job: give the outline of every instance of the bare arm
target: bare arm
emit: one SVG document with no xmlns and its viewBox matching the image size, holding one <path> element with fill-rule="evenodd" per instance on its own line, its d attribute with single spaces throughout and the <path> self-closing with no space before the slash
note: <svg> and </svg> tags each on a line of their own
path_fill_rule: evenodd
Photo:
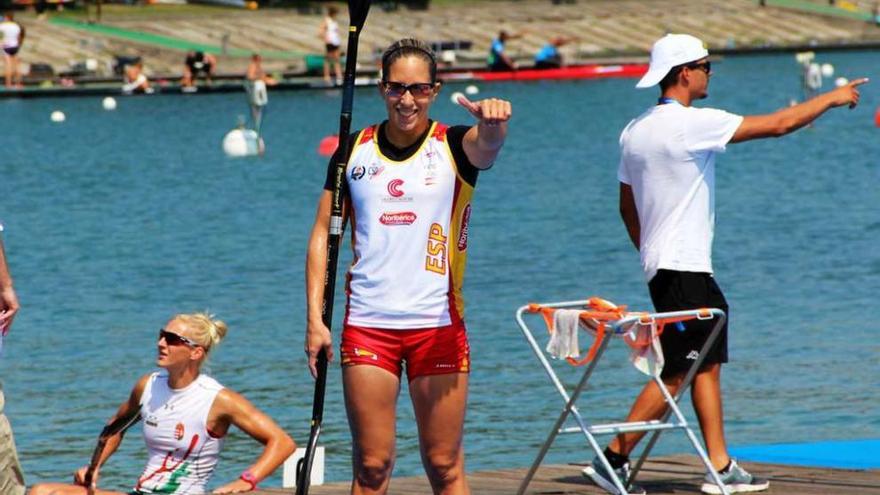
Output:
<svg viewBox="0 0 880 495">
<path fill-rule="evenodd" d="M 257 481 L 264 479 L 277 469 L 296 449 L 296 445 L 292 438 L 277 425 L 271 418 L 241 395 L 228 389 L 223 389 L 214 400 L 209 417 L 208 424 L 211 431 L 224 431 L 231 423 L 265 446 L 259 458 L 247 469 L 253 474 Z M 214 493 L 232 493 L 250 490 L 251 486 L 248 482 L 238 479 L 214 491 Z"/>
<path fill-rule="evenodd" d="M 469 111 L 474 117 L 478 119 L 478 123 L 469 129 L 465 134 L 462 145 L 465 153 L 473 165 L 480 169 L 487 169 L 493 164 L 504 143 L 507 134 L 508 122 L 512 114 L 512 108 L 510 102 L 503 100 L 492 98 L 476 102 L 472 102 L 462 95 L 458 100 L 459 104 Z"/>
<path fill-rule="evenodd" d="M 2 239 L 0 239 L 0 334 L 6 334 L 11 326 L 14 318 L 20 307 L 16 294 L 13 287 L 13 281 L 8 269 Z"/>
<path fill-rule="evenodd" d="M 136 383 L 132 390 L 128 399 L 119 406 L 115 415 L 108 420 L 107 425 L 113 423 L 116 419 L 130 415 L 140 408 L 140 401 L 145 387 L 151 375 L 148 374 L 141 377 Z M 122 441 L 125 432 L 120 432 L 111 436 L 107 439 L 95 470 L 92 476 L 92 486 L 97 488 L 100 469 L 109 458 L 115 453 Z M 84 466 L 74 473 L 74 480 L 76 484 L 84 486 L 87 471 L 90 466 Z"/>
<path fill-rule="evenodd" d="M 324 348 L 329 362 L 333 358 L 332 339 L 329 329 L 324 324 L 322 318 L 323 298 L 327 261 L 327 249 L 329 237 L 329 221 L 332 199 L 332 191 L 324 190 L 320 197 L 313 227 L 308 246 L 306 265 L 307 328 L 305 350 L 308 356 L 308 364 L 313 377 L 317 376 L 316 362 L 319 351 Z"/>
<path fill-rule="evenodd" d="M 640 248 L 640 223 L 631 186 L 621 182 L 620 185 L 619 204 L 620 214 L 626 228 L 631 241 L 638 251 Z"/>
<path fill-rule="evenodd" d="M 782 109 L 771 114 L 755 116 L 746 116 L 735 133 L 730 142 L 735 143 L 761 138 L 778 137 L 788 134 L 812 122 L 829 109 L 846 105 L 853 109 L 858 103 L 859 98 L 858 86 L 867 82 L 866 77 L 851 82 L 834 90 L 824 93 L 798 105 Z"/>
</svg>

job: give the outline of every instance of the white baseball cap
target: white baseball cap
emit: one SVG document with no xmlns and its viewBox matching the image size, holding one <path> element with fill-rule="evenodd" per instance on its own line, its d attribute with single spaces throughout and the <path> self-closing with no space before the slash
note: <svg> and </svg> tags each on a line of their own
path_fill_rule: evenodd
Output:
<svg viewBox="0 0 880 495">
<path fill-rule="evenodd" d="M 647 88 L 658 84 L 669 72 L 673 67 L 702 59 L 709 55 L 705 44 L 699 39 L 693 36 L 685 34 L 668 34 L 654 43 L 650 56 L 650 64 L 648 72 L 637 82 L 636 88 Z"/>
</svg>

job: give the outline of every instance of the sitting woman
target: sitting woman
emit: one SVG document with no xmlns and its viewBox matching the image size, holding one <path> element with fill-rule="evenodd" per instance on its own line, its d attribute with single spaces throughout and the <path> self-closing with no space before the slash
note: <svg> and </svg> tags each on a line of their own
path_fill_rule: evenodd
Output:
<svg viewBox="0 0 880 495">
<path fill-rule="evenodd" d="M 153 90 L 143 70 L 143 64 L 141 60 L 139 60 L 134 63 L 125 67 L 123 91 L 125 93 L 152 93 Z"/>
<path fill-rule="evenodd" d="M 143 421 L 143 434 L 149 455 L 147 465 L 130 493 L 136 495 L 159 493 L 166 494 L 201 494 L 207 492 L 206 486 L 217 464 L 223 440 L 232 424 L 264 445 L 262 453 L 237 479 L 217 489 L 213 493 L 231 493 L 252 491 L 259 481 L 268 476 L 295 451 L 295 443 L 275 422 L 241 395 L 221 385 L 211 377 L 200 373 L 200 368 L 210 352 L 227 333 L 227 325 L 205 313 L 175 315 L 159 332 L 157 364 L 162 370 L 145 375 L 136 383 L 127 401 L 122 403 L 112 421 L 139 411 Z M 98 490 L 99 468 L 91 477 L 91 486 L 86 487 L 87 465 L 74 474 L 75 484 L 41 483 L 31 488 L 30 495 L 126 495 L 121 492 Z M 112 455 L 122 441 L 122 433 L 109 437 L 97 468 Z"/>
</svg>

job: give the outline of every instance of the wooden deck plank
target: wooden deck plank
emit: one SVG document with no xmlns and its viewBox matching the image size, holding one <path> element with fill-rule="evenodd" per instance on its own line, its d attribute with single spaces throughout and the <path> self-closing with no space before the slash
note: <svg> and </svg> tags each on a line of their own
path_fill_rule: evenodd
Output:
<svg viewBox="0 0 880 495">
<path fill-rule="evenodd" d="M 756 474 L 770 478 L 771 482 L 770 489 L 762 493 L 769 495 L 793 494 L 806 495 L 880 495 L 880 470 L 855 470 L 809 467 L 742 462 L 745 467 Z M 694 456 L 677 455 L 656 458 L 647 462 L 639 476 L 639 482 L 651 495 L 699 494 L 704 472 L 698 459 Z M 526 492 L 531 495 L 599 495 L 604 493 L 581 475 L 582 464 L 542 465 Z M 512 495 L 516 492 L 528 468 L 512 468 L 469 473 L 468 478 L 472 493 L 476 495 Z M 392 478 L 389 495 L 421 495 L 432 493 L 425 476 Z M 349 493 L 349 481 L 310 487 L 310 493 L 316 495 L 343 495 Z M 264 489 L 251 493 L 267 495 L 292 494 L 295 490 Z"/>
</svg>

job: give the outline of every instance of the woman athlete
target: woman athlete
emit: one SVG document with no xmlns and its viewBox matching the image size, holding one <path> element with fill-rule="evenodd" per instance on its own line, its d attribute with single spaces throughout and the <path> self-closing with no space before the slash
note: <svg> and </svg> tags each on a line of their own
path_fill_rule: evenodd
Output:
<svg viewBox="0 0 880 495">
<path fill-rule="evenodd" d="M 197 313 L 176 315 L 159 331 L 157 365 L 163 370 L 145 375 L 136 383 L 127 401 L 122 403 L 112 421 L 138 410 L 143 420 L 143 434 L 149 455 L 146 467 L 129 495 L 143 495 L 156 493 L 189 495 L 207 493 L 206 486 L 216 466 L 225 436 L 233 424 L 264 445 L 262 455 L 236 479 L 218 488 L 212 493 L 235 493 L 251 491 L 295 451 L 295 443 L 275 422 L 241 395 L 221 385 L 214 379 L 200 372 L 200 368 L 211 351 L 227 334 L 227 325 L 209 315 Z M 87 465 L 74 473 L 74 484 L 46 483 L 36 484 L 29 495 L 127 495 L 123 493 L 96 489 L 100 470 L 93 474 L 90 487 L 86 486 Z M 111 456 L 122 440 L 122 433 L 108 438 L 99 466 Z"/>
<path fill-rule="evenodd" d="M 465 474 L 462 441 L 470 363 L 461 289 L 467 251 L 471 198 L 479 171 L 490 168 L 504 143 L 511 114 L 510 102 L 492 98 L 473 103 L 462 97 L 458 100 L 479 122 L 473 126 L 449 126 L 429 119 L 429 111 L 440 90 L 434 54 L 424 42 L 407 38 L 391 45 L 382 56 L 383 76 L 378 86 L 387 111 L 387 120 L 355 133 L 344 182 L 347 215 L 351 219 L 354 260 L 347 277 L 348 301 L 341 339 L 344 396 L 353 441 L 353 494 L 375 494 L 387 492 L 395 458 L 395 429 L 396 405 L 404 367 L 418 427 L 421 458 L 435 494 L 469 494 Z M 328 227 L 336 156 L 331 160 L 325 190 L 320 199 L 308 249 L 307 264 L 308 327 L 305 346 L 312 375 L 316 375 L 315 361 L 322 348 L 332 358 L 332 336 L 321 320 L 322 295 L 327 258 Z"/>
</svg>

